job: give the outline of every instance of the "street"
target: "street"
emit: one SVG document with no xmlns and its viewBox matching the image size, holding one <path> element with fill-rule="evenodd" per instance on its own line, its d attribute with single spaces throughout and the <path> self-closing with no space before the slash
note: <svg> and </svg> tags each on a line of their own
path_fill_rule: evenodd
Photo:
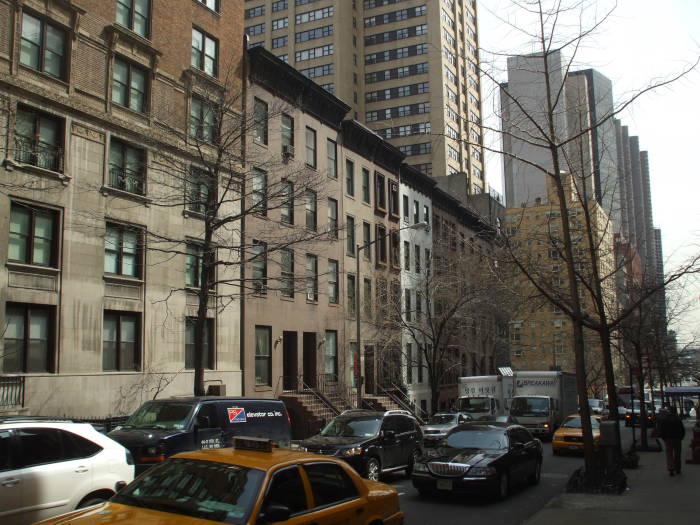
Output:
<svg viewBox="0 0 700 525">
<path fill-rule="evenodd" d="M 407 525 L 427 525 L 438 524 L 442 525 L 463 524 L 466 518 L 491 525 L 513 525 L 520 524 L 544 506 L 551 498 L 564 491 L 566 483 L 571 473 L 584 463 L 581 455 L 553 456 L 550 443 L 544 443 L 544 450 L 541 480 L 538 486 L 522 486 L 514 488 L 507 500 L 501 503 L 491 498 L 482 496 L 445 495 L 428 498 L 421 497 L 413 487 L 411 481 L 401 474 L 388 475 L 383 481 L 392 485 L 399 491 L 401 507 L 405 514 Z M 627 450 L 631 441 L 631 428 L 621 427 L 622 434 L 623 450 Z M 638 438 L 640 429 L 636 429 Z"/>
</svg>

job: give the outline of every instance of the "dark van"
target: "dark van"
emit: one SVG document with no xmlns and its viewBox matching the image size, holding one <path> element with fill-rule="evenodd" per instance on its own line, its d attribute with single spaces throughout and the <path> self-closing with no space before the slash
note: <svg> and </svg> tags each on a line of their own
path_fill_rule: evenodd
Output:
<svg viewBox="0 0 700 525">
<path fill-rule="evenodd" d="M 281 447 L 289 447 L 291 438 L 290 420 L 282 400 L 235 397 L 206 397 L 182 397 L 154 400 L 146 402 L 130 416 L 126 423 L 110 432 L 109 436 L 130 450 L 135 460 L 137 475 L 149 467 L 176 453 L 206 448 L 218 448 L 230 446 L 233 436 L 240 435 L 273 439 Z"/>
</svg>

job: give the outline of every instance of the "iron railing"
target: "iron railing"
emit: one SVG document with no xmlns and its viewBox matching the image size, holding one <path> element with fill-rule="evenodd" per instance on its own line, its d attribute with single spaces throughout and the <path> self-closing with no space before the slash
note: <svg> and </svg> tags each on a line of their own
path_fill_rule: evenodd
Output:
<svg viewBox="0 0 700 525">
<path fill-rule="evenodd" d="M 25 381 L 24 376 L 0 376 L 0 407 L 4 408 L 19 407 L 24 407 Z"/>
<path fill-rule="evenodd" d="M 52 171 L 59 172 L 63 172 L 63 148 L 56 146 L 50 146 L 42 144 L 35 140 L 24 137 L 15 137 L 15 160 L 25 164 L 28 164 Z"/>
<path fill-rule="evenodd" d="M 427 414 L 413 402 L 412 402 L 399 386 L 392 383 L 391 385 L 391 389 L 387 389 L 379 385 L 379 388 L 383 395 L 388 397 L 402 409 L 409 411 L 422 425 L 427 418 Z"/>
<path fill-rule="evenodd" d="M 142 171 L 137 171 L 111 166 L 109 172 L 109 186 L 120 190 L 135 194 L 143 195 L 144 191 L 144 180 Z"/>
</svg>

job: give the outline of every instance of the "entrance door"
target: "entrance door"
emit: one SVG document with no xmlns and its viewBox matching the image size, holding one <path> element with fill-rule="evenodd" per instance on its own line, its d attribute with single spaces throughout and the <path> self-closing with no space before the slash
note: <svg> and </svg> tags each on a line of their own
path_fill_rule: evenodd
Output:
<svg viewBox="0 0 700 525">
<path fill-rule="evenodd" d="M 374 350 L 373 346 L 365 346 L 364 370 L 365 384 L 365 393 L 370 394 L 375 394 L 375 378 L 374 355 Z"/>
<path fill-rule="evenodd" d="M 298 363 L 297 340 L 297 333 L 292 331 L 283 331 L 283 389 L 289 391 L 297 390 L 298 386 Z"/>
<path fill-rule="evenodd" d="M 317 386 L 316 382 L 317 376 L 317 366 L 316 355 L 317 351 L 316 344 L 316 332 L 303 332 L 303 372 L 304 382 L 311 387 L 315 388 Z"/>
</svg>

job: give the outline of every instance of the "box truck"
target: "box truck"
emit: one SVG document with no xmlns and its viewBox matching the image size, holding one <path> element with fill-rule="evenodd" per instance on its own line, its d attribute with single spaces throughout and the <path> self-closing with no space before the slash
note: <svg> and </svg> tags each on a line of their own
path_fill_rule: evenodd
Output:
<svg viewBox="0 0 700 525">
<path fill-rule="evenodd" d="M 474 420 L 494 420 L 508 415 L 507 406 L 509 400 L 512 396 L 513 384 L 512 377 L 496 375 L 472 376 L 459 378 L 459 394 L 457 410 L 470 414 Z"/>
<path fill-rule="evenodd" d="M 550 440 L 553 433 L 567 415 L 578 412 L 576 383 L 574 374 L 557 371 L 523 371 L 514 373 L 513 395 L 510 405 L 510 418 L 512 422 L 523 425 L 535 435 Z"/>
</svg>

